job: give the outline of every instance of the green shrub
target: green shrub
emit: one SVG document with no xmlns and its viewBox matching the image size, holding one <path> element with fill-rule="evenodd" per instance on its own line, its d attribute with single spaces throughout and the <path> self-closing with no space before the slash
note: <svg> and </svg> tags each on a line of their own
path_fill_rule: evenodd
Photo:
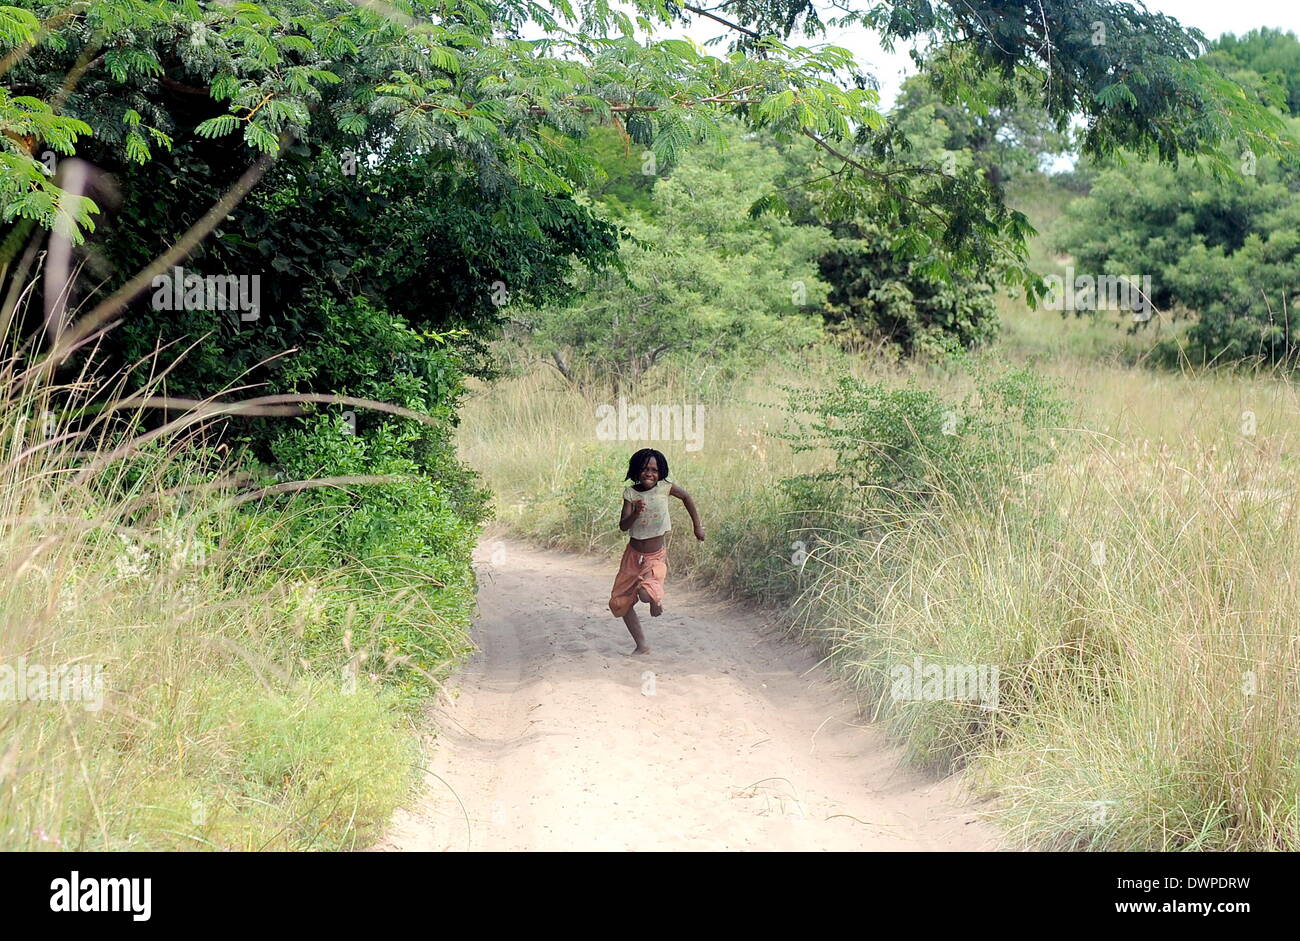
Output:
<svg viewBox="0 0 1300 941">
<path fill-rule="evenodd" d="M 1221 179 L 1206 167 L 1139 164 L 1101 166 L 1089 195 L 1071 202 L 1056 238 L 1058 248 L 1070 254 L 1079 275 L 1149 276 L 1151 301 L 1166 316 L 1132 324 L 1134 330 L 1175 319 L 1190 321 L 1185 337 L 1163 338 L 1155 352 L 1155 360 L 1169 366 L 1214 363 L 1293 363 L 1300 354 L 1300 333 L 1294 312 L 1300 296 L 1300 234 L 1300 203 L 1295 166 L 1261 156 L 1256 167 L 1252 156 L 1245 177 Z M 1288 132 L 1300 139 L 1300 121 L 1291 119 Z"/>
<path fill-rule="evenodd" d="M 1065 405 L 1046 380 L 1024 366 L 995 373 L 982 366 L 973 372 L 974 388 L 959 401 L 925 388 L 894 388 L 845 376 L 827 390 L 790 390 L 788 409 L 795 430 L 787 435 L 795 451 L 829 451 L 830 466 L 822 471 L 790 477 L 781 482 L 793 509 L 803 513 L 833 516 L 876 509 L 918 508 L 940 491 L 969 502 L 995 503 L 1013 481 L 1051 458 L 1048 432 L 1062 420 Z"/>
<path fill-rule="evenodd" d="M 262 536 L 271 542 L 265 556 L 270 560 L 292 559 L 297 568 L 286 573 L 291 579 L 325 580 L 316 600 L 324 612 L 307 635 L 309 657 L 322 657 L 331 670 L 361 651 L 385 664 L 384 675 L 400 682 L 415 697 L 429 689 L 429 682 L 469 649 L 467 633 L 474 606 L 475 584 L 470 561 L 481 521 L 486 518 L 486 494 L 474 487 L 468 474 L 445 449 L 435 448 L 418 457 L 416 448 L 427 445 L 426 432 L 414 420 L 398 419 L 375 428 L 365 437 L 342 434 L 333 416 L 315 416 L 275 441 L 281 476 L 291 480 L 334 475 L 392 475 L 391 482 L 311 489 L 277 501 L 284 516 Z M 430 466 L 428 456 L 439 455 Z"/>
<path fill-rule="evenodd" d="M 619 534 L 618 525 L 621 509 L 619 494 L 627 482 L 624 478 L 626 463 L 620 464 L 617 457 L 606 455 L 593 459 L 563 490 L 562 501 L 565 509 L 566 539 L 586 551 L 609 542 Z"/>
<path fill-rule="evenodd" d="M 883 340 L 895 345 L 906 355 L 942 352 L 949 342 L 968 348 L 991 341 L 997 334 L 998 324 L 992 287 L 989 283 L 968 281 L 953 282 L 929 271 L 927 265 L 933 259 L 900 253 L 885 227 L 871 222 L 835 227 L 844 237 L 818 260 L 820 276 L 832 286 L 822 311 L 829 331 L 849 347 Z"/>
</svg>

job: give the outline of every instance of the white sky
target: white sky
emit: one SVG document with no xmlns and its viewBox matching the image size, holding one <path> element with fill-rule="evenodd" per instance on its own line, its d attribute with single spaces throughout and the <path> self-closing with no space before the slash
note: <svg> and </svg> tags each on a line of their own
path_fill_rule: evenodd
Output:
<svg viewBox="0 0 1300 941">
<path fill-rule="evenodd" d="M 1258 27 L 1280 28 L 1300 33 L 1300 3 L 1295 0 L 1147 0 L 1146 6 L 1149 11 L 1164 13 L 1177 19 L 1184 25 L 1200 29 L 1211 41 L 1226 31 L 1241 35 Z M 880 85 L 882 107 L 891 106 L 903 77 L 915 71 L 904 47 L 891 54 L 880 48 L 873 31 L 857 28 L 849 31 L 829 30 L 826 41 L 850 49 L 864 69 L 875 76 Z M 694 24 L 684 34 L 698 41 L 730 32 L 725 27 L 697 15 Z M 812 43 L 797 35 L 790 38 L 791 44 Z M 721 54 L 722 46 L 709 48 L 713 54 Z M 824 13 L 824 19 L 834 18 L 835 12 Z M 702 8 L 713 6 L 711 2 L 697 3 Z M 666 38 L 671 33 L 664 31 L 656 35 Z"/>
</svg>

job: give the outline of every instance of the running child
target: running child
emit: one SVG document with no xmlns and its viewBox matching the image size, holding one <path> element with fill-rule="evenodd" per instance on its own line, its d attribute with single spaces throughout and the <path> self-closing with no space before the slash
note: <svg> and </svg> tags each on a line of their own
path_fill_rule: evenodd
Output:
<svg viewBox="0 0 1300 941">
<path fill-rule="evenodd" d="M 671 528 L 667 497 L 676 497 L 682 501 L 693 523 L 695 537 L 702 541 L 705 537 L 694 501 L 686 491 L 668 480 L 668 461 L 662 453 L 653 449 L 642 449 L 631 455 L 626 478 L 634 483 L 624 489 L 620 530 L 629 533 L 629 543 L 622 557 L 608 605 L 614 617 L 622 617 L 636 644 L 635 654 L 649 653 L 635 607 L 637 600 L 647 603 L 652 617 L 659 617 L 663 613 L 664 585 L 667 573 L 665 535 Z"/>
</svg>

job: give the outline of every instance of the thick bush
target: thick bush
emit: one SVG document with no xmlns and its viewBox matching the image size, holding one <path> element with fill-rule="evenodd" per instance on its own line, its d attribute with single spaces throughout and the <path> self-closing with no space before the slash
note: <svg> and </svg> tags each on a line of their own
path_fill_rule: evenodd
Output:
<svg viewBox="0 0 1300 941">
<path fill-rule="evenodd" d="M 1166 338 L 1159 350 L 1169 362 L 1293 362 L 1300 351 L 1300 333 L 1293 314 L 1300 295 L 1300 237 L 1296 235 L 1300 212 L 1296 171 L 1271 159 L 1242 155 L 1243 177 L 1218 178 L 1205 168 L 1188 165 L 1175 168 L 1153 165 L 1112 166 L 1101 169 L 1088 196 L 1075 200 L 1068 209 L 1057 247 L 1071 254 L 1077 274 L 1149 277 L 1152 304 L 1165 316 L 1152 318 L 1134 328 L 1180 319 L 1191 320 L 1184 342 Z M 1300 133 L 1300 122 L 1291 121 L 1292 135 Z"/>
<path fill-rule="evenodd" d="M 928 271 L 928 257 L 899 256 L 882 226 L 866 223 L 839 228 L 846 234 L 833 249 L 819 258 L 819 275 L 832 286 L 822 312 L 829 330 L 849 346 L 884 340 L 897 346 L 905 354 L 941 352 L 954 343 L 966 349 L 989 341 L 996 335 L 997 323 L 992 287 L 986 282 L 952 282 Z"/>
<path fill-rule="evenodd" d="M 1046 380 L 1026 367 L 1009 368 L 997 373 L 981 366 L 973 372 L 973 387 L 960 401 L 920 387 L 891 387 L 846 376 L 825 391 L 790 390 L 788 407 L 794 428 L 788 435 L 796 451 L 827 451 L 828 466 L 819 472 L 794 476 L 782 482 L 794 510 L 832 516 L 884 508 L 892 511 L 918 509 L 941 493 L 967 502 L 994 503 L 1003 500 L 1009 484 L 1051 458 L 1050 431 L 1064 418 L 1064 403 Z"/>
</svg>

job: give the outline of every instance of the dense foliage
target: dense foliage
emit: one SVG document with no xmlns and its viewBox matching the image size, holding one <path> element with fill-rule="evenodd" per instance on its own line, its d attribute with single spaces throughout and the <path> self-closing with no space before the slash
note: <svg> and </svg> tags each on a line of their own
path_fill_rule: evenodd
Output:
<svg viewBox="0 0 1300 941">
<path fill-rule="evenodd" d="M 1061 238 L 1062 246 L 1072 253 L 1077 271 L 1150 276 L 1154 306 L 1172 318 L 1192 318 L 1183 354 L 1195 362 L 1255 360 L 1278 361 L 1294 359 L 1300 334 L 1292 320 L 1300 297 L 1300 237 L 1300 200 L 1294 190 L 1296 175 L 1271 160 L 1261 160 L 1246 181 L 1219 180 L 1202 168 L 1187 167 L 1176 170 L 1154 165 L 1110 167 L 1100 171 L 1088 197 L 1072 204 Z M 1172 346 L 1165 353 L 1178 355 Z"/>
<path fill-rule="evenodd" d="M 772 355 L 813 342 L 820 334 L 820 311 L 829 287 L 817 275 L 817 259 L 834 241 L 823 227 L 797 224 L 784 216 L 751 217 L 747 212 L 754 193 L 797 171 L 798 158 L 767 140 L 745 138 L 733 127 L 724 150 L 691 154 L 669 177 L 656 179 L 644 212 L 628 213 L 622 220 L 633 239 L 623 251 L 624 273 L 584 276 L 577 280 L 574 303 L 542 309 L 528 319 L 530 344 L 572 380 L 608 384 L 617 392 L 636 385 L 655 364 L 685 357 L 703 363 L 701 374 L 752 367 Z M 634 191 L 631 183 L 621 183 L 612 193 Z M 624 203 L 616 197 L 607 210 L 617 212 Z"/>
<path fill-rule="evenodd" d="M 952 254 L 940 270 L 967 274 L 1022 260 L 1025 223 L 983 178 L 922 171 L 899 160 L 905 143 L 874 108 L 875 96 L 844 49 L 800 49 L 781 41 L 797 25 L 817 25 L 808 0 L 739 4 L 733 14 L 744 51 L 711 57 L 688 41 L 644 39 L 644 30 L 684 13 L 664 0 L 638 0 L 635 18 L 602 2 L 547 5 L 509 1 L 481 7 L 420 0 L 381 10 L 337 0 L 222 4 L 183 0 L 93 0 L 71 9 L 29 0 L 0 21 L 0 40 L 11 50 L 0 122 L 5 128 L 5 218 L 63 225 L 75 241 L 92 225 L 97 207 L 44 173 L 43 150 L 81 155 L 90 137 L 125 162 L 146 163 L 188 137 L 231 144 L 222 163 L 232 179 L 253 154 L 274 160 L 297 145 L 383 161 L 391 155 L 440 153 L 493 186 L 516 184 L 564 193 L 582 181 L 591 165 L 567 143 L 594 122 L 615 122 L 667 167 L 693 142 L 717 137 L 720 116 L 731 113 L 780 137 L 804 136 L 823 149 L 839 172 L 818 184 L 844 213 L 865 213 L 893 221 L 899 246 L 944 247 Z M 1262 154 L 1276 141 L 1277 129 L 1243 91 L 1192 60 L 1201 38 L 1170 19 L 1112 0 L 938 4 L 925 0 L 897 0 L 846 14 L 845 21 L 869 24 L 888 41 L 930 37 L 962 44 L 970 53 L 931 64 L 945 98 L 983 107 L 1006 103 L 1008 81 L 1021 69 L 1036 74 L 1045 111 L 1061 127 L 1074 113 L 1090 117 L 1084 151 L 1101 154 L 1122 146 L 1154 151 L 1167 160 L 1181 153 L 1219 154 L 1225 142 L 1247 140 Z M 1011 265 L 1027 288 L 1037 283 L 1023 265 Z M 538 41 L 517 39 L 524 26 L 544 33 Z M 199 222 L 199 239 L 221 220 Z M 22 238 L 7 241 L 11 258 Z"/>
<path fill-rule="evenodd" d="M 834 227 L 841 236 L 833 248 L 818 259 L 821 276 L 833 286 L 825 303 L 825 321 L 830 332 L 849 346 L 886 342 L 897 346 L 902 354 L 937 353 L 957 347 L 969 348 L 993 339 L 997 327 L 992 288 L 987 282 L 975 281 L 954 284 L 934 273 L 923 258 L 901 256 L 891 249 L 888 233 L 879 224 L 864 223 Z"/>
<path fill-rule="evenodd" d="M 1046 169 L 1051 158 L 1072 150 L 1070 135 L 1060 130 L 1037 96 L 1036 78 L 1027 70 L 1018 71 L 1005 87 L 992 77 L 985 75 L 979 97 L 985 104 L 976 108 L 953 98 L 943 84 L 943 69 L 951 68 L 950 58 L 960 59 L 962 51 L 945 47 L 932 52 L 926 61 L 927 71 L 904 80 L 891 120 L 907 140 L 919 161 L 955 172 L 957 167 L 973 164 L 995 188 L 1001 189 L 1006 182 Z"/>
<path fill-rule="evenodd" d="M 959 400 L 948 400 L 931 389 L 892 387 L 844 376 L 830 390 L 792 390 L 787 407 L 794 422 L 791 437 L 795 451 L 822 450 L 830 457 L 828 470 L 787 479 L 783 483 L 794 510 L 808 517 L 848 511 L 856 515 L 903 504 L 915 508 L 941 494 L 967 505 L 1005 503 L 1005 489 L 1020 476 L 1053 459 L 1049 435 L 1065 417 L 1066 405 L 1049 382 L 1028 368 L 973 369 L 974 390 Z"/>
<path fill-rule="evenodd" d="M 1300 116 L 1300 40 L 1292 33 L 1278 29 L 1260 28 L 1240 36 L 1227 33 L 1214 42 L 1207 57 L 1210 61 L 1218 64 L 1236 80 L 1252 87 L 1259 87 L 1261 77 L 1280 91 L 1290 116 Z"/>
<path fill-rule="evenodd" d="M 1184 339 L 1166 339 L 1158 351 L 1169 362 L 1292 362 L 1300 348 L 1300 332 L 1292 321 L 1300 295 L 1300 237 L 1300 174 L 1294 145 L 1300 142 L 1300 119 L 1285 119 L 1292 150 L 1281 159 L 1244 148 L 1239 155 L 1239 175 L 1223 176 L 1209 166 L 1184 163 L 1176 167 L 1131 161 L 1099 162 L 1088 197 L 1073 202 L 1058 240 L 1060 249 L 1069 252 L 1078 273 L 1150 276 L 1154 305 L 1169 319 L 1191 320 Z M 1233 76 L 1263 101 L 1284 104 L 1291 84 L 1300 80 L 1299 44 L 1293 35 L 1265 30 L 1241 38 L 1223 37 L 1208 60 L 1233 63 Z"/>
</svg>

